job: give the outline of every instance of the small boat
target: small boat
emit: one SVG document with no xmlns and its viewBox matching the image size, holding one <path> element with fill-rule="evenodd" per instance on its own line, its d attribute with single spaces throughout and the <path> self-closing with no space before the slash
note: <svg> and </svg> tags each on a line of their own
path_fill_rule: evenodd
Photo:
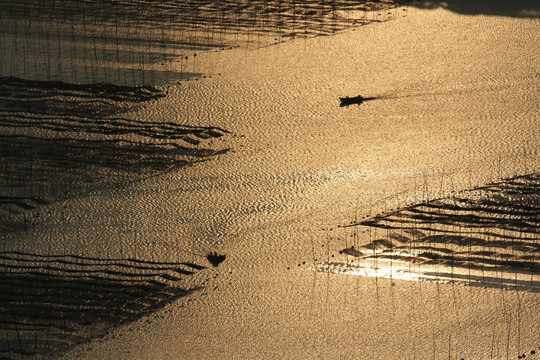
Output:
<svg viewBox="0 0 540 360">
<path fill-rule="evenodd" d="M 216 267 L 225 260 L 226 256 L 226 255 L 222 254 L 224 255 L 217 254 L 216 252 L 210 252 L 207 256 L 208 261 L 215 267 Z"/>
<path fill-rule="evenodd" d="M 366 101 L 372 100 L 376 99 L 373 97 L 369 97 L 365 98 L 360 95 L 359 95 L 355 97 L 340 97 L 340 101 L 341 101 L 340 107 L 347 106 L 355 104 L 359 105 Z"/>
</svg>

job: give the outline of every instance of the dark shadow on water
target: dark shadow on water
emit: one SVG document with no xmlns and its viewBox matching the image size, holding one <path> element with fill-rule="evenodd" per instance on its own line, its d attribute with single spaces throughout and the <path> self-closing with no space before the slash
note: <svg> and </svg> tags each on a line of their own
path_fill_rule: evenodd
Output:
<svg viewBox="0 0 540 360">
<path fill-rule="evenodd" d="M 467 15 L 484 15 L 529 18 L 536 18 L 540 17 L 540 2 L 536 1 L 520 0 L 511 1 L 505 0 L 493 0 L 489 1 L 485 0 L 472 1 L 462 0 L 448 0 L 444 1 L 414 1 L 410 3 L 414 6 L 429 9 L 444 8 L 457 13 Z"/>
<path fill-rule="evenodd" d="M 162 89 L 152 86 L 130 86 L 109 84 L 105 83 L 85 84 L 68 83 L 60 81 L 51 81 L 31 80 L 12 77 L 0 77 L 0 110 L 2 114 L 6 111 L 19 111 L 42 114 L 69 115 L 78 115 L 82 116 L 95 115 L 103 116 L 121 112 L 134 105 L 165 97 L 166 93 Z M 4 125 L 3 121 L 0 125 Z"/>
<path fill-rule="evenodd" d="M 114 184 L 124 184 L 203 161 L 227 152 L 229 148 L 205 145 L 227 134 L 226 130 L 215 127 L 188 126 L 177 122 L 128 118 L 122 115 L 128 110 L 165 97 L 166 93 L 161 89 L 149 86 L 120 86 L 108 84 L 70 84 L 62 82 L 25 80 L 13 78 L 2 78 L 0 84 L 0 191 L 0 232 L 9 232 L 32 225 L 37 219 L 17 216 L 63 198 L 74 196 L 89 189 L 93 190 Z"/>
<path fill-rule="evenodd" d="M 93 338 L 105 336 L 114 327 L 137 320 L 190 293 L 198 288 L 186 289 L 178 284 L 184 278 L 206 267 L 200 265 L 170 262 L 157 262 L 132 259 L 104 259 L 67 255 L 46 255 L 16 252 L 0 252 L 0 282 L 2 293 L 0 300 L 0 355 L 8 358 L 52 356 Z"/>
<path fill-rule="evenodd" d="M 30 80 L 11 77 L 0 77 L 0 96 L 6 96 L 27 97 L 31 95 L 45 97 L 59 95 L 75 95 L 78 97 L 85 97 L 93 99 L 105 99 L 121 101 L 141 102 L 166 96 L 161 90 L 153 86 L 127 86 L 103 83 L 87 84 L 75 84 L 58 81 L 44 81 Z"/>
</svg>

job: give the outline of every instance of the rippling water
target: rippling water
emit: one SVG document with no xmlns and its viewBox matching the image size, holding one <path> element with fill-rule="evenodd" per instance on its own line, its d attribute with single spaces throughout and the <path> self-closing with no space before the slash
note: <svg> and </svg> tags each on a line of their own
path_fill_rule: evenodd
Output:
<svg viewBox="0 0 540 360">
<path fill-rule="evenodd" d="M 540 292 L 538 255 L 539 251 L 538 236 L 540 199 L 538 195 L 539 177 L 538 173 L 509 179 L 505 181 L 454 194 L 447 198 L 429 200 L 367 219 L 349 224 L 343 228 L 355 229 L 345 236 L 344 249 L 339 252 L 351 257 L 351 262 L 328 262 L 315 266 L 315 270 L 393 279 L 454 283 L 485 287 L 504 288 L 535 292 Z M 347 243 L 354 243 L 349 248 Z"/>
<path fill-rule="evenodd" d="M 100 342 L 75 348 L 66 358 L 93 358 L 107 356 L 209 358 L 218 353 L 228 357 L 278 357 L 286 348 L 290 357 L 356 357 L 418 358 L 436 355 L 476 358 L 528 351 L 537 346 L 538 294 L 470 286 L 466 291 L 422 282 L 398 281 L 398 277 L 443 277 L 426 266 L 423 271 L 393 268 L 386 274 L 396 281 L 373 285 L 369 277 L 355 277 L 354 285 L 348 276 L 308 271 L 325 259 L 325 265 L 345 274 L 350 269 L 368 274 L 373 270 L 370 262 L 355 267 L 329 255 L 345 249 L 335 237 L 327 241 L 325 229 L 375 214 L 386 208 L 404 208 L 422 202 L 424 197 L 446 199 L 451 193 L 538 170 L 539 57 L 534 45 L 540 40 L 536 19 L 494 18 L 461 16 L 441 10 L 421 11 L 408 8 L 409 15 L 327 37 L 296 40 L 253 51 L 243 48 L 196 57 L 199 65 L 223 74 L 166 88 L 168 96 L 123 109 L 122 117 L 149 130 L 161 123 L 226 130 L 223 137 L 203 139 L 199 146 L 215 151 L 231 149 L 203 161 L 194 161 L 181 169 L 90 191 L 28 214 L 40 213 L 36 226 L 26 231 L 19 229 L 3 237 L 4 250 L 78 255 L 163 262 L 188 262 L 208 266 L 204 254 L 216 250 L 227 254 L 227 259 L 213 274 L 203 269 L 187 279 L 190 288 L 206 284 L 196 293 L 147 319 L 121 328 Z M 360 106 L 340 108 L 338 97 L 359 95 L 378 97 Z M 184 71 L 185 64 L 172 64 L 170 71 Z M 128 139 L 143 142 L 140 133 Z"/>
<path fill-rule="evenodd" d="M 0 76 L 10 76 L 38 80 L 59 80 L 68 82 L 89 83 L 103 82 L 127 85 L 167 84 L 198 77 L 215 75 L 219 72 L 213 66 L 201 66 L 199 58 L 207 53 L 236 48 L 259 48 L 279 43 L 297 37 L 308 37 L 331 34 L 344 29 L 369 23 L 387 21 L 401 14 L 395 9 L 399 2 L 335 1 L 327 2 L 301 1 L 183 1 L 150 1 L 142 0 L 89 2 L 76 0 L 39 2 L 31 0 L 19 1 L 5 0 L 0 5 L 2 20 L 0 30 L 2 37 Z"/>
</svg>

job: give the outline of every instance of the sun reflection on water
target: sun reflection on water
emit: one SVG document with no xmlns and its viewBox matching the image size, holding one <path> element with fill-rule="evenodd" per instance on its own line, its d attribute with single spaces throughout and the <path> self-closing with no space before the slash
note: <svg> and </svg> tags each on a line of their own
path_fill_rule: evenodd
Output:
<svg viewBox="0 0 540 360">
<path fill-rule="evenodd" d="M 405 261 L 392 261 L 380 259 L 375 262 L 371 261 L 365 262 L 348 262 L 330 261 L 312 265 L 309 269 L 319 272 L 380 278 L 393 280 L 418 281 L 445 284 L 452 284 L 492 288 L 503 288 L 534 292 L 540 292 L 540 275 L 513 271 L 512 269 L 485 269 L 481 270 L 453 267 L 442 265 L 423 265 Z"/>
</svg>

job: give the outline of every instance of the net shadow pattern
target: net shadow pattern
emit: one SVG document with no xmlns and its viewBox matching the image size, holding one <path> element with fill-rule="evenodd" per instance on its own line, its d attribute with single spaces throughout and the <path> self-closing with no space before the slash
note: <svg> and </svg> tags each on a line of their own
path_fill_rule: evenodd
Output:
<svg viewBox="0 0 540 360">
<path fill-rule="evenodd" d="M 514 177 L 495 183 L 460 192 L 449 197 L 427 201 L 385 213 L 344 226 L 355 230 L 350 236 L 364 239 L 357 244 L 342 249 L 341 253 L 352 257 L 353 261 L 376 268 L 382 265 L 399 267 L 417 272 L 423 269 L 432 277 L 444 278 L 444 282 L 460 281 L 481 286 L 510 287 L 528 291 L 540 291 L 540 239 L 538 232 L 540 221 L 540 174 L 534 173 L 527 175 Z"/>
<path fill-rule="evenodd" d="M 73 255 L 47 255 L 19 252 L 0 252 L 0 286 L 3 292 L 0 301 L 0 356 L 7 359 L 32 358 L 57 354 L 85 341 L 106 335 L 113 327 L 135 321 L 196 290 L 187 286 L 184 280 L 206 267 L 194 263 L 186 262 L 159 262 L 125 258 L 105 259 Z"/>
<path fill-rule="evenodd" d="M 125 112 L 153 101 L 158 101 L 166 96 L 164 90 L 148 86 L 131 87 L 106 84 L 92 84 L 86 85 L 44 81 L 32 81 L 3 77 L 0 82 L 0 154 L 3 160 L 0 166 L 0 214 L 3 219 L 0 230 L 11 231 L 34 221 L 17 215 L 63 198 L 70 197 L 90 189 L 125 184 L 210 159 L 229 150 L 222 146 L 205 146 L 227 134 L 222 128 L 190 126 L 171 121 L 137 120 L 124 116 Z"/>
<path fill-rule="evenodd" d="M 127 0 L 121 1 L 105 0 L 90 2 L 74 0 L 70 1 L 51 1 L 46 3 L 35 1 L 4 1 L 2 7 L 13 19 L 30 17 L 44 21 L 52 18 L 65 23 L 76 21 L 114 26 L 138 26 L 150 29 L 174 29 L 180 34 L 187 32 L 262 32 L 278 34 L 289 34 L 293 32 L 303 32 L 312 35 L 323 35 L 348 27 L 354 22 L 367 19 L 346 16 L 348 12 L 380 12 L 412 1 L 399 1 L 333 0 L 327 1 L 305 0 L 236 0 L 192 1 L 188 0 L 172 1 Z M 214 43 L 207 38 L 201 43 L 191 41 L 191 45 L 207 46 L 208 48 L 217 47 L 224 44 Z M 376 13 L 372 20 L 381 21 L 388 18 L 386 13 Z"/>
<path fill-rule="evenodd" d="M 104 82 L 130 85 L 174 83 L 219 74 L 214 65 L 202 64 L 196 54 L 240 47 L 250 49 L 269 46 L 298 37 L 330 35 L 342 30 L 375 22 L 381 22 L 403 16 L 407 13 L 396 9 L 402 2 L 397 0 L 367 1 L 342 0 L 326 1 L 302 0 L 267 0 L 166 1 L 134 0 L 116 1 L 110 0 L 92 1 L 74 0 L 68 1 L 4 0 L 0 5 L 0 34 L 2 39 L 0 75 L 34 79 L 87 83 Z"/>
</svg>

